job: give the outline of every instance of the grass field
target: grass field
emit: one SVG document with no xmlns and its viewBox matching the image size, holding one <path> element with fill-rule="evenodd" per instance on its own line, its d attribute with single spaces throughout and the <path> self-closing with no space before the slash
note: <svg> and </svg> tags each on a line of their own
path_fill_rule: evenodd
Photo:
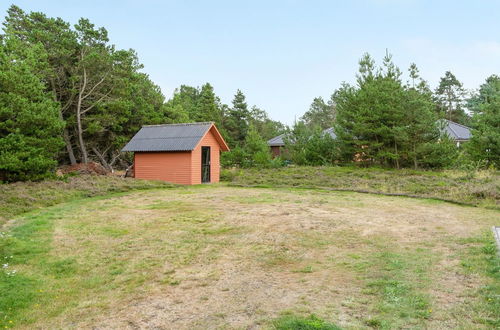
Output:
<svg viewBox="0 0 500 330">
<path fill-rule="evenodd" d="M 123 192 L 156 188 L 172 187 L 173 185 L 157 181 L 135 180 L 128 178 L 122 178 L 113 176 L 80 175 L 52 180 L 48 180 L 40 182 L 21 182 L 9 184 L 0 184 L 0 227 L 10 218 L 29 211 L 81 198 L 105 195 L 114 192 Z"/>
<path fill-rule="evenodd" d="M 302 189 L 237 188 L 222 184 L 139 191 L 75 200 L 27 213 L 8 223 L 0 239 L 0 256 L 8 266 L 0 271 L 0 326 L 10 328 L 116 328 L 125 329 L 148 328 L 273 328 L 278 329 L 441 328 L 492 328 L 500 326 L 500 267 L 490 229 L 498 220 L 500 212 L 491 209 L 467 207 L 431 200 Z"/>
<path fill-rule="evenodd" d="M 223 170 L 222 179 L 234 185 L 240 186 L 320 188 L 361 191 L 373 193 L 403 194 L 428 198 L 436 198 L 465 204 L 492 208 L 500 210 L 500 172 L 492 170 L 486 171 L 431 171 L 401 170 L 374 168 L 361 168 L 352 166 L 340 167 L 301 167 L 292 166 L 275 169 L 243 169 Z"/>
</svg>

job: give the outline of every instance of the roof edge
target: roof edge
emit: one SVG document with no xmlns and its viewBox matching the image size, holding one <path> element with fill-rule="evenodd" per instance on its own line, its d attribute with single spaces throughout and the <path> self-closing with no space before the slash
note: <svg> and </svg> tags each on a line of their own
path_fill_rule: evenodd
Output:
<svg viewBox="0 0 500 330">
<path fill-rule="evenodd" d="M 220 133 L 216 126 L 214 122 L 211 122 L 211 125 L 203 135 L 193 149 L 193 150 L 197 148 L 198 147 L 205 137 L 212 129 L 213 128 L 215 132 L 215 139 L 217 140 L 222 151 L 230 151 L 229 147 Z"/>
<path fill-rule="evenodd" d="M 179 126 L 198 125 L 207 125 L 216 124 L 213 122 L 194 122 L 192 123 L 182 123 L 164 124 L 147 125 L 143 125 L 140 127 L 156 127 L 173 126 Z"/>
</svg>

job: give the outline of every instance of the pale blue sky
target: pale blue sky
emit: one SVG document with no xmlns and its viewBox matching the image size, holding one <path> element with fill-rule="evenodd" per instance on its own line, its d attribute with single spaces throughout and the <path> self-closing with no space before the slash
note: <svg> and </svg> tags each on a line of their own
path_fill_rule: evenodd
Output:
<svg viewBox="0 0 500 330">
<path fill-rule="evenodd" d="M 249 104 L 255 104 L 268 111 L 271 117 L 289 124 L 306 112 L 314 96 L 328 97 L 343 81 L 352 82 L 355 78 L 358 60 L 364 52 L 370 52 L 379 62 L 388 47 L 396 63 L 404 70 L 414 61 L 433 88 L 446 70 L 452 70 L 468 89 L 475 88 L 490 74 L 500 74 L 500 0 L 447 1 L 429 0 L 290 1 L 236 1 L 172 1 L 144 0 L 140 1 L 72 0 L 22 0 L 16 1 L 0 0 L 0 12 L 3 17 L 12 2 L 27 11 L 41 11 L 74 23 L 82 16 L 108 29 L 111 41 L 119 47 L 135 49 L 152 80 L 159 85 L 167 98 L 171 96 L 174 89 L 182 84 L 198 86 L 209 81 L 224 103 L 229 103 L 238 87 L 245 93 Z"/>
</svg>

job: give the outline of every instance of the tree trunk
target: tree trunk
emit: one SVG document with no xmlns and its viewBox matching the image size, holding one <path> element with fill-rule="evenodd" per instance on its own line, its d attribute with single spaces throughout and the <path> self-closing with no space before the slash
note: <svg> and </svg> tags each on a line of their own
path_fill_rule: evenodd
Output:
<svg viewBox="0 0 500 330">
<path fill-rule="evenodd" d="M 395 142 L 395 146 L 396 160 L 395 158 L 396 162 L 396 166 L 398 170 L 399 168 L 400 170 L 399 157 L 397 146 L 397 142 Z"/>
<path fill-rule="evenodd" d="M 79 144 L 80 145 L 82 160 L 81 158 L 82 163 L 88 163 L 88 155 L 84 141 L 83 136 L 83 131 L 81 119 L 82 113 L 82 106 L 83 94 L 85 90 L 87 82 L 86 71 L 84 68 L 83 73 L 83 83 L 78 95 L 78 99 L 76 112 L 77 122 L 77 128 Z"/>
<path fill-rule="evenodd" d="M 66 125 L 63 130 L 63 139 L 65 143 L 66 149 L 69 157 L 70 163 L 71 165 L 75 165 L 77 162 L 76 163 L 76 158 L 74 154 L 73 145 L 72 147 L 71 141 L 68 130 L 67 131 Z M 63 121 L 64 121 L 63 117 L 62 112 L 59 111 L 59 116 L 62 122 Z"/>
<path fill-rule="evenodd" d="M 111 164 L 107 162 L 104 156 L 101 152 L 98 151 L 96 147 L 92 147 L 93 152 L 96 154 L 100 161 L 102 165 L 106 168 L 112 173 L 114 172 L 113 168 Z"/>
<path fill-rule="evenodd" d="M 66 125 L 63 129 L 63 138 L 70 162 L 71 166 L 76 164 L 76 157 L 75 157 L 68 130 L 67 131 Z M 63 114 L 64 109 L 62 106 L 61 102 L 58 100 L 57 93 L 54 80 L 52 78 L 51 80 L 51 84 L 53 93 L 53 98 L 55 102 L 59 103 L 59 110 L 58 112 L 60 121 L 65 123 L 64 119 Z"/>
<path fill-rule="evenodd" d="M 78 138 L 81 152 L 82 160 L 81 158 L 82 163 L 88 163 L 88 154 L 85 145 L 83 137 L 83 130 L 81 120 L 81 115 L 79 111 L 77 111 L 77 124 Z"/>
<path fill-rule="evenodd" d="M 416 149 L 416 145 L 414 142 L 413 146 L 413 150 L 414 154 L 413 159 L 414 165 L 414 169 L 417 170 L 418 168 L 417 158 Z"/>
</svg>

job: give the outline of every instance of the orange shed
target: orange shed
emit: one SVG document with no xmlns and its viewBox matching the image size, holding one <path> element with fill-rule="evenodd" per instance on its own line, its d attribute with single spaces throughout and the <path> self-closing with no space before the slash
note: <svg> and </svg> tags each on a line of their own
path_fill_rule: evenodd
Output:
<svg viewBox="0 0 500 330">
<path fill-rule="evenodd" d="M 134 152 L 134 178 L 160 180 L 180 184 L 196 184 L 214 182 L 219 182 L 220 172 L 220 152 L 230 150 L 215 125 L 211 122 L 192 123 L 143 126 L 139 131 L 121 151 Z"/>
</svg>

